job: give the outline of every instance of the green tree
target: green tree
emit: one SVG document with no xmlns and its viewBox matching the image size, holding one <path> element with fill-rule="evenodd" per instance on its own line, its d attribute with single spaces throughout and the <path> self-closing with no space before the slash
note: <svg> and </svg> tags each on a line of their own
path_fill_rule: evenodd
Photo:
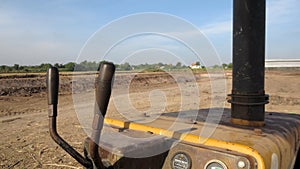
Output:
<svg viewBox="0 0 300 169">
<path fill-rule="evenodd" d="M 0 69 L 1 73 L 8 73 L 12 71 L 12 68 L 8 66 L 4 65 L 2 65 L 1 67 L 0 65 Z"/>
<path fill-rule="evenodd" d="M 13 69 L 17 71 L 18 71 L 20 66 L 18 65 L 20 64 L 14 64 Z"/>
<path fill-rule="evenodd" d="M 77 65 L 73 62 L 70 62 L 64 65 L 66 71 L 74 71 L 75 65 Z"/>
<path fill-rule="evenodd" d="M 160 62 L 158 64 L 159 68 L 160 67 L 164 66 L 164 64 Z"/>
<path fill-rule="evenodd" d="M 120 70 L 131 70 L 131 67 L 129 63 L 128 62 L 124 62 L 126 63 L 120 65 Z"/>
<path fill-rule="evenodd" d="M 46 71 L 51 67 L 53 66 L 49 63 L 44 63 L 46 64 L 43 63 L 39 66 L 35 66 L 31 68 L 33 72 L 39 71 L 40 72 L 44 72 Z"/>
<path fill-rule="evenodd" d="M 177 68 L 181 68 L 182 66 L 181 62 L 177 62 L 177 63 L 175 67 Z"/>
<path fill-rule="evenodd" d="M 220 66 L 216 64 L 216 65 L 213 66 L 214 69 L 220 68 Z"/>
</svg>

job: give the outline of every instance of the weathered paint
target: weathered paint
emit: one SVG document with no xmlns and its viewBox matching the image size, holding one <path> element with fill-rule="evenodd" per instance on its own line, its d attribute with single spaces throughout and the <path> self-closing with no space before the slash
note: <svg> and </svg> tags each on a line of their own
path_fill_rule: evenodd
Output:
<svg viewBox="0 0 300 169">
<path fill-rule="evenodd" d="M 277 165 L 283 169 L 292 167 L 299 147 L 300 123 L 300 119 L 299 115 L 274 113 L 266 114 L 266 126 L 258 128 L 252 127 L 241 127 L 233 125 L 229 122 L 230 118 L 230 114 L 225 112 L 221 121 L 221 123 L 210 138 L 205 138 L 200 136 L 201 130 L 205 122 L 198 121 L 195 125 L 191 126 L 197 130 L 181 133 L 168 130 L 168 123 L 172 124 L 172 120 L 165 120 L 163 116 L 155 122 L 145 125 L 132 122 L 125 122 L 120 120 L 105 118 L 104 122 L 108 125 L 116 126 L 120 128 L 153 133 L 159 135 L 180 140 L 185 143 L 194 145 L 197 150 L 197 146 L 220 150 L 224 152 L 235 152 L 253 157 L 257 164 L 257 169 L 268 169 Z M 275 164 L 275 154 L 278 158 L 277 164 Z"/>
</svg>

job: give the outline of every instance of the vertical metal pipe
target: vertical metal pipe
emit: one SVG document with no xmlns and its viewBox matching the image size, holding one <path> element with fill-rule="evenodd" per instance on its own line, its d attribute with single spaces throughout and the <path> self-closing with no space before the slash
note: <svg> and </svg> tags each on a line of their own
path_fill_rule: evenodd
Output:
<svg viewBox="0 0 300 169">
<path fill-rule="evenodd" d="M 233 15 L 233 78 L 231 100 L 228 101 L 231 103 L 231 119 L 232 123 L 236 124 L 254 126 L 260 126 L 264 125 L 265 104 L 268 103 L 268 96 L 265 95 L 264 86 L 265 40 L 265 18 L 266 0 L 234 0 Z"/>
</svg>

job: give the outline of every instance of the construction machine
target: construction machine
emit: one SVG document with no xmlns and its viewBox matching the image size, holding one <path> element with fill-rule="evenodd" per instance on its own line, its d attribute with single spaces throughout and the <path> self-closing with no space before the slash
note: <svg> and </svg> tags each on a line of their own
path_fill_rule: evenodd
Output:
<svg viewBox="0 0 300 169">
<path fill-rule="evenodd" d="M 167 121 L 162 117 L 157 118 L 155 123 L 142 124 L 137 121 L 126 121 L 118 119 L 105 118 L 112 89 L 115 67 L 113 63 L 107 62 L 101 62 L 99 69 L 98 76 L 95 81 L 95 108 L 91 136 L 85 139 L 83 156 L 75 150 L 67 142 L 60 137 L 56 130 L 59 78 L 59 72 L 54 66 L 47 71 L 47 79 L 50 135 L 64 150 L 86 168 L 97 169 L 217 169 L 300 169 L 299 151 L 300 133 L 300 115 L 276 112 L 265 112 L 265 106 L 269 101 L 269 96 L 265 94 L 264 83 L 265 43 L 265 0 L 234 0 L 233 25 L 233 54 L 232 91 L 228 100 L 231 105 L 231 109 L 225 109 L 218 126 L 210 137 L 204 138 L 198 134 L 203 128 L 208 112 L 202 111 L 198 116 L 192 130 L 171 130 L 165 127 L 173 124 L 171 115 Z M 117 137 L 118 133 L 130 136 L 134 135 L 150 139 L 129 143 Z M 167 148 L 164 152 L 148 156 L 141 156 L 154 150 Z M 103 132 L 106 132 L 106 144 L 101 144 L 99 140 L 103 136 Z M 185 121 L 177 121 L 176 124 L 184 125 Z M 110 131 L 105 131 L 106 126 L 111 126 Z M 120 143 L 124 146 L 115 146 Z"/>
</svg>

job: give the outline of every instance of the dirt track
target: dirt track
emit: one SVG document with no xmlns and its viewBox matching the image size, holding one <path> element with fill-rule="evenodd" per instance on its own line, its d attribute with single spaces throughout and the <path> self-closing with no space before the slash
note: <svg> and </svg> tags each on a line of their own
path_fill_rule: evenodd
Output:
<svg viewBox="0 0 300 169">
<path fill-rule="evenodd" d="M 0 136 L 0 168 L 81 168 L 81 166 L 51 140 L 49 135 L 48 128 L 47 108 L 45 80 L 44 74 L 29 76 L 5 76 L 0 78 Z M 79 75 L 72 79 L 69 75 L 62 75 L 60 81 L 59 113 L 58 124 L 58 132 L 72 145 L 80 152 L 82 152 L 82 142 L 86 136 L 82 129 L 76 115 L 73 103 L 72 95 L 72 84 L 75 91 L 79 93 L 84 92 L 93 93 L 93 76 Z M 159 89 L 165 93 L 167 102 L 165 112 L 178 111 L 180 99 L 180 93 L 178 87 L 178 83 L 187 84 L 192 83 L 191 79 L 185 78 L 185 76 L 176 82 L 172 77 L 165 74 L 144 74 L 133 77 L 133 81 L 127 83 L 130 93 L 134 93 L 142 98 L 132 98 L 132 104 L 140 111 L 147 110 L 150 106 L 148 96 L 151 91 Z M 270 103 L 266 107 L 267 111 L 271 111 L 291 113 L 300 113 L 300 72 L 273 72 L 266 72 L 266 93 L 270 94 Z M 199 89 L 200 97 L 200 108 L 209 108 L 211 99 L 211 85 L 207 77 L 197 74 L 196 78 Z M 117 75 L 115 83 L 114 90 L 118 90 L 126 87 L 123 82 L 127 79 L 126 75 Z M 228 75 L 226 79 L 227 89 L 226 93 L 230 93 L 231 85 L 231 79 Z M 113 107 L 110 107 L 109 111 L 115 111 Z M 224 106 L 228 107 L 230 106 L 227 102 Z M 216 81 L 221 80 L 217 78 Z"/>
</svg>

